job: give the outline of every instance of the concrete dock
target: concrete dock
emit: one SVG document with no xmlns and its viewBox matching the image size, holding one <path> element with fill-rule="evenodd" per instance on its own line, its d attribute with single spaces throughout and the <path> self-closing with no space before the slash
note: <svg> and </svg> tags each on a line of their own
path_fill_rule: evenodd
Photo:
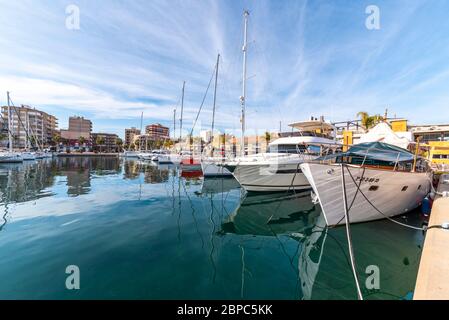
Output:
<svg viewBox="0 0 449 320">
<path fill-rule="evenodd" d="M 420 263 L 414 295 L 414 300 L 449 300 L 449 230 L 434 228 L 427 231 L 424 245 Z M 444 223 L 449 223 L 449 197 L 436 196 L 432 209 L 429 222 L 429 226 L 436 225 L 440 225 Z M 437 192 L 449 192 L 449 174 L 441 176 Z"/>
</svg>

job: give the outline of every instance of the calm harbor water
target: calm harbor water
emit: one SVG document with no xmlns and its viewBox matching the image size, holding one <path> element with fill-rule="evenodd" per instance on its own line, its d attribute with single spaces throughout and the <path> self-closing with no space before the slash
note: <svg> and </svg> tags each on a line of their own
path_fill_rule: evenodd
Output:
<svg viewBox="0 0 449 320">
<path fill-rule="evenodd" d="M 177 167 L 111 158 L 59 158 L 20 164 L 0 164 L 0 299 L 219 299 L 356 299 L 356 292 L 348 258 L 345 228 L 325 229 L 319 205 L 312 204 L 309 193 L 291 194 L 286 193 L 246 195 L 233 179 L 205 180 L 180 178 Z M 411 299 L 424 237 L 421 232 L 407 229 L 387 221 L 352 225 L 354 247 L 360 279 L 363 285 L 368 275 L 364 272 L 369 265 L 376 265 L 380 271 L 380 290 L 364 290 L 365 299 Z M 67 265 L 77 265 L 80 270 L 80 290 L 67 290 L 65 286 Z M 400 219 L 419 226 L 421 217 L 417 211 Z"/>
</svg>

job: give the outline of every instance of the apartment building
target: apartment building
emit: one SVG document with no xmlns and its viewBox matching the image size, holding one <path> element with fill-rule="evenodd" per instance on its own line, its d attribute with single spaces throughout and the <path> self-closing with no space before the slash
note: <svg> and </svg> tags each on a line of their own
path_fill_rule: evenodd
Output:
<svg viewBox="0 0 449 320">
<path fill-rule="evenodd" d="M 138 136 L 141 134 L 141 130 L 134 127 L 126 129 L 125 130 L 125 145 L 129 145 L 128 146 L 132 144 L 136 138 Z"/>
<path fill-rule="evenodd" d="M 80 137 L 84 138 L 87 142 L 91 140 L 92 126 L 92 122 L 89 120 L 82 117 L 77 116 L 69 117 L 69 124 L 68 129 L 61 129 L 61 138 L 71 141 L 78 141 Z"/>
<path fill-rule="evenodd" d="M 19 107 L 11 107 L 10 111 L 11 115 L 11 132 L 13 136 L 13 142 L 14 148 L 40 147 L 44 148 L 50 146 L 53 140 L 53 136 L 59 131 L 57 130 L 58 124 L 58 119 L 54 116 L 47 113 L 26 105 L 22 105 Z M 2 106 L 2 117 L 4 120 L 4 127 L 7 129 L 9 125 L 8 122 L 8 106 Z"/>
<path fill-rule="evenodd" d="M 145 134 L 146 133 L 149 137 L 150 139 L 155 140 L 160 140 L 169 139 L 170 137 L 170 132 L 169 128 L 164 126 L 160 124 L 153 124 L 146 126 Z"/>
</svg>

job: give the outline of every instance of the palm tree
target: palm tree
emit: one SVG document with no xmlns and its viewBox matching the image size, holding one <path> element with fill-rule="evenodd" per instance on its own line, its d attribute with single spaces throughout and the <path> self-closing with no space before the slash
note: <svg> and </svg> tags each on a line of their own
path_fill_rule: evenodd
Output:
<svg viewBox="0 0 449 320">
<path fill-rule="evenodd" d="M 96 140 L 96 144 L 100 146 L 100 154 L 102 151 L 102 145 L 103 145 L 105 140 L 103 136 L 99 135 L 100 136 L 97 136 Z"/>
<path fill-rule="evenodd" d="M 115 141 L 115 143 L 118 147 L 119 152 L 121 151 L 123 144 L 123 140 L 119 138 L 116 138 Z"/>
<path fill-rule="evenodd" d="M 266 133 L 265 131 L 265 140 L 267 145 L 268 145 L 271 139 L 271 133 L 267 131 Z"/>
<path fill-rule="evenodd" d="M 174 144 L 175 143 L 171 140 L 165 140 L 164 143 L 164 148 L 168 149 L 172 148 L 172 147 Z"/>
<path fill-rule="evenodd" d="M 380 122 L 381 122 L 383 118 L 379 115 L 378 114 L 376 115 L 370 116 L 367 112 L 363 111 L 357 113 L 357 118 L 358 116 L 361 120 L 361 124 L 362 126 L 365 130 L 366 131 L 368 130 Z"/>
<path fill-rule="evenodd" d="M 78 141 L 81 147 L 82 144 L 83 146 L 86 140 L 83 136 L 80 136 L 78 139 Z"/>
</svg>

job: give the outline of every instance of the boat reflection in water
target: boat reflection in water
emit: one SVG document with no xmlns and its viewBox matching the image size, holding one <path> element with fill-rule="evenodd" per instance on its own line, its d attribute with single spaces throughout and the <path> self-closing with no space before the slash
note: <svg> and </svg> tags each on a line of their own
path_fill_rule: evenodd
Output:
<svg viewBox="0 0 449 320">
<path fill-rule="evenodd" d="M 226 178 L 208 178 L 203 179 L 202 184 L 201 193 L 204 194 L 209 194 L 214 195 L 212 194 L 226 193 L 236 189 L 240 189 L 240 185 L 236 179 L 232 178 Z"/>
<path fill-rule="evenodd" d="M 314 205 L 310 200 L 310 192 L 294 194 L 283 193 L 263 194 L 247 194 L 237 210 L 229 216 L 229 221 L 223 223 L 222 228 L 225 233 L 245 234 L 271 236 L 278 234 L 285 234 L 291 232 L 298 232 L 313 225 L 321 212 L 318 206 Z"/>
<path fill-rule="evenodd" d="M 280 249 L 295 267 L 297 276 L 297 291 L 295 299 L 358 299 L 349 260 L 345 228 L 339 227 L 331 228 L 327 227 L 319 205 L 314 205 L 310 200 L 309 194 L 305 193 L 288 195 L 283 193 L 268 195 L 248 195 L 233 214 L 221 225 L 221 234 L 239 234 L 242 248 L 249 247 L 254 243 L 254 236 L 259 237 L 262 247 L 266 237 L 275 237 L 279 242 Z M 365 299 L 411 299 L 415 282 L 424 234 L 400 226 L 385 220 L 353 225 L 351 229 L 358 274 Z M 421 221 L 419 213 L 415 211 L 404 217 L 407 223 L 419 225 Z M 379 287 L 365 286 L 365 283 L 376 284 L 369 276 L 378 271 Z M 292 254 L 292 248 L 287 248 L 285 244 L 289 243 L 285 238 L 297 241 L 297 250 Z M 242 253 L 242 261 L 246 259 Z M 246 265 L 252 264 L 246 260 Z"/>
</svg>

